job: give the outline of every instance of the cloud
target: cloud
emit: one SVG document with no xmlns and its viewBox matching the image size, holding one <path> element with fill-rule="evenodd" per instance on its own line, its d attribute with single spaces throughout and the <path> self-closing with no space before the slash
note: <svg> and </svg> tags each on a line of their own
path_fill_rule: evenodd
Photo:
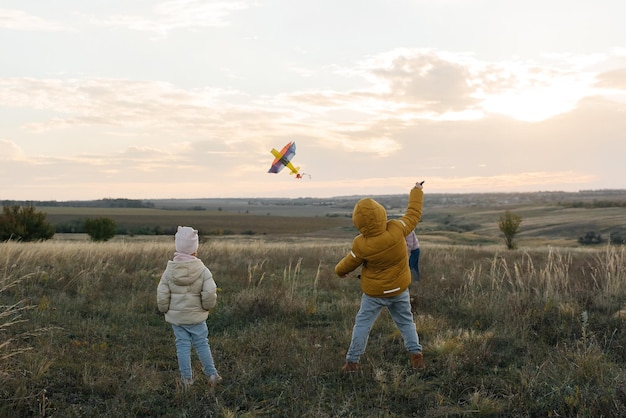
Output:
<svg viewBox="0 0 626 418">
<path fill-rule="evenodd" d="M 437 113 L 462 110 L 475 105 L 477 100 L 471 96 L 475 91 L 471 84 L 471 68 L 461 62 L 457 62 L 435 52 L 426 50 L 398 50 L 384 56 L 389 62 L 369 69 L 369 73 L 386 86 L 389 100 L 398 101 L 409 104 L 414 103 Z"/>
<path fill-rule="evenodd" d="M 4 29 L 24 31 L 67 31 L 71 29 L 59 23 L 44 19 L 37 16 L 31 15 L 21 10 L 7 9 L 0 8 L 0 28 Z"/>
<path fill-rule="evenodd" d="M 315 91 L 297 92 L 282 96 L 287 100 L 301 104 L 313 112 L 328 114 L 332 111 L 352 111 L 361 114 L 363 119 L 373 120 L 390 119 L 411 123 L 421 120 L 474 120 L 482 118 L 489 114 L 499 114 L 525 121 L 539 121 L 573 110 L 581 98 L 591 94 L 594 79 L 592 73 L 577 72 L 520 61 L 486 62 L 477 59 L 468 54 L 418 49 L 397 49 L 370 58 L 351 69 L 343 69 L 339 72 L 345 76 L 360 77 L 368 82 L 364 87 L 348 91 Z"/>
<path fill-rule="evenodd" d="M 216 139 L 238 142 L 251 140 L 260 129 L 269 137 L 293 135 L 324 139 L 336 144 L 348 143 L 347 148 L 375 152 L 400 149 L 393 136 L 410 126 L 431 121 L 479 120 L 490 115 L 503 115 L 523 121 L 540 121 L 573 110 L 581 99 L 593 93 L 593 88 L 613 86 L 622 79 L 622 72 L 604 73 L 596 85 L 592 74 L 570 72 L 518 62 L 485 63 L 466 54 L 404 49 L 382 54 L 352 69 L 363 79 L 363 88 L 348 90 L 309 90 L 279 94 L 273 97 L 253 97 L 236 91 L 211 88 L 186 89 L 164 82 L 98 78 L 62 80 L 56 79 L 12 78 L 0 79 L 0 101 L 7 107 L 27 107 L 47 111 L 48 118 L 33 120 L 25 125 L 32 133 L 83 126 L 108 126 L 114 128 L 192 135 L 202 132 Z"/>
<path fill-rule="evenodd" d="M 221 1 L 207 0 L 172 0 L 158 3 L 153 7 L 151 16 L 139 15 L 115 15 L 102 19 L 95 16 L 91 18 L 92 23 L 99 25 L 113 27 L 124 27 L 130 30 L 155 33 L 158 38 L 166 37 L 170 31 L 181 29 L 193 29 L 211 27 L 223 27 L 229 24 L 229 16 L 234 12 L 248 8 L 248 4 L 244 1 L 235 1 L 225 0 Z"/>
<path fill-rule="evenodd" d="M 118 196 L 168 197 L 216 196 L 270 196 L 337 195 L 348 189 L 358 193 L 404 193 L 404 182 L 423 176 L 433 191 L 498 191 L 560 187 L 567 190 L 622 184 L 620 156 L 626 154 L 623 138 L 625 103 L 613 99 L 624 92 L 624 70 L 576 72 L 527 62 L 485 62 L 467 54 L 405 49 L 392 51 L 359 63 L 343 73 L 361 81 L 358 89 L 311 89 L 261 97 L 218 88 L 188 88 L 165 82 L 102 78 L 46 79 L 24 78 L 0 78 L 0 102 L 4 108 L 19 109 L 22 124 L 0 141 L 1 174 L 27 184 L 38 183 L 43 191 L 74 184 L 77 191 L 89 183 L 93 189 L 89 197 Z M 272 159 L 269 149 L 297 140 L 296 164 L 312 176 L 312 182 L 295 182 L 291 176 L 266 174 Z M 36 155 L 26 146 L 39 141 L 59 143 L 59 155 Z M 7 182 L 2 190 L 16 194 L 29 192 Z M 61 144 L 71 141 L 71 152 Z M 118 183 L 114 194 L 107 188 Z M 602 177 L 599 172 L 610 172 L 610 177 Z"/>
<path fill-rule="evenodd" d="M 271 162 L 267 156 L 263 165 L 239 165 L 237 156 L 231 151 L 215 152 L 212 146 L 213 155 L 195 153 L 200 149 L 196 144 L 185 148 L 184 144 L 172 144 L 171 149 L 165 149 L 130 147 L 125 150 L 94 154 L 78 153 L 61 157 L 47 156 L 31 156 L 27 159 L 4 161 L 0 166 L 0 199 L 31 199 L 37 195 L 38 199 L 71 200 L 79 196 L 83 199 L 93 199 L 105 197 L 119 197 L 158 198 L 200 196 L 213 197 L 218 193 L 227 194 L 241 192 L 236 184 L 249 189 L 251 184 L 257 184 L 259 192 L 271 193 L 271 185 L 263 175 Z M 0 150 L 5 151 L 5 143 L 0 141 Z"/>
<path fill-rule="evenodd" d="M 468 54 L 441 51 L 400 49 L 381 55 L 370 61 L 368 73 L 376 78 L 388 93 L 387 100 L 403 104 L 406 109 L 413 109 L 414 116 L 432 119 L 475 118 L 482 113 L 494 113 L 506 115 L 523 121 L 539 121 L 572 110 L 580 99 L 589 93 L 593 78 L 588 74 L 520 61 L 485 62 L 477 59 Z"/>
<path fill-rule="evenodd" d="M 91 184 L 97 189 L 101 189 L 101 185 L 111 182 L 122 184 L 126 182 L 136 182 L 165 181 L 179 178 L 182 171 L 186 173 L 193 171 L 193 164 L 185 163 L 185 157 L 175 152 L 169 152 L 153 148 L 130 147 L 122 152 L 113 151 L 101 154 L 90 154 L 78 153 L 61 157 L 51 156 L 34 155 L 27 158 L 15 158 L 0 167 L 1 179 L 0 184 L 5 191 L 19 188 L 21 184 L 30 184 L 42 189 L 62 189 L 67 185 L 75 184 L 80 188 L 85 184 Z M 5 144 L 0 140 L 0 149 L 4 152 Z"/>
<path fill-rule="evenodd" d="M 215 127 L 224 121 L 221 115 L 230 108 L 225 104 L 226 110 L 222 110 L 221 104 L 224 96 L 228 96 L 230 92 L 214 89 L 194 90 L 184 90 L 167 83 L 160 82 L 107 79 L 74 79 L 70 80 L 19 78 L 0 79 L 0 100 L 5 107 L 31 108 L 53 112 L 56 116 L 47 119 L 29 122 L 25 127 L 34 132 L 43 132 L 56 129 L 66 129 L 72 127 L 102 125 L 152 130 L 171 129 L 202 130 L 208 127 Z M 258 111 L 258 117 L 262 117 L 264 112 Z"/>
<path fill-rule="evenodd" d="M 561 187 L 565 189 L 571 190 L 572 186 L 576 187 L 587 183 L 594 180 L 594 175 L 571 171 L 544 171 L 507 173 L 489 176 L 472 176 L 453 178 L 434 178 L 433 182 L 452 192 L 462 193 L 468 190 L 473 190 L 485 192 L 505 192 L 513 190 L 524 191 L 559 190 Z"/>
<path fill-rule="evenodd" d="M 0 139 L 0 161 L 19 160 L 23 155 L 22 149 L 18 145 L 11 141 L 4 139 Z"/>
<path fill-rule="evenodd" d="M 608 71 L 598 75 L 597 80 L 596 87 L 600 88 L 604 88 L 622 90 L 626 90 L 626 68 L 615 69 L 617 70 Z"/>
</svg>

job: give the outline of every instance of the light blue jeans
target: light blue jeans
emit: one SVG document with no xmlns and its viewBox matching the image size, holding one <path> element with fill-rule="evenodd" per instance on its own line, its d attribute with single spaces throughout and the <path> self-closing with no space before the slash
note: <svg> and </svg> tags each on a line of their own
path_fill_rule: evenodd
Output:
<svg viewBox="0 0 626 418">
<path fill-rule="evenodd" d="M 218 374 L 214 362 L 208 341 L 208 330 L 206 322 L 202 322 L 197 324 L 185 325 L 172 325 L 176 341 L 176 345 L 177 355 L 181 379 L 186 380 L 191 380 L 193 376 L 191 364 L 191 347 L 193 346 L 203 366 L 204 373 L 209 376 Z"/>
<path fill-rule="evenodd" d="M 362 295 L 360 308 L 356 316 L 353 330 L 351 343 L 346 356 L 347 362 L 358 363 L 360 358 L 364 353 L 366 348 L 371 328 L 378 317 L 382 308 L 386 307 L 400 332 L 403 338 L 405 347 L 409 353 L 417 353 L 422 351 L 411 310 L 409 290 L 407 289 L 397 296 L 382 298 L 371 297 L 365 294 Z"/>
</svg>

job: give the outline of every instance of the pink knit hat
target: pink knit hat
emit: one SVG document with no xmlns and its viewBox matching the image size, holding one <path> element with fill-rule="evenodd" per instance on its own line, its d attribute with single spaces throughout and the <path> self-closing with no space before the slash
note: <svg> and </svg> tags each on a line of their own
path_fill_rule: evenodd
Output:
<svg viewBox="0 0 626 418">
<path fill-rule="evenodd" d="M 178 226 L 177 232 L 175 235 L 175 241 L 176 251 L 182 253 L 189 254 L 189 255 L 194 253 L 197 251 L 199 243 L 198 238 L 198 231 L 190 227 L 182 226 Z"/>
</svg>

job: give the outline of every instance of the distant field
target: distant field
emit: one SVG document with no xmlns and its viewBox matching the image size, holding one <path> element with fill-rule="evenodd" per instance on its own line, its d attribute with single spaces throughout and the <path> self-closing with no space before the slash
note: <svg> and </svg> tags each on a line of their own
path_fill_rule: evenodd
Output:
<svg viewBox="0 0 626 418">
<path fill-rule="evenodd" d="M 351 221 L 352 208 L 358 196 L 330 202 L 315 200 L 260 200 L 250 201 L 243 199 L 168 201 L 155 208 L 37 207 L 47 214 L 47 219 L 62 233 L 81 232 L 81 226 L 86 218 L 105 217 L 113 219 L 117 224 L 119 233 L 125 235 L 172 235 L 177 225 L 189 225 L 199 229 L 202 235 L 303 236 L 349 239 L 358 234 Z M 477 196 L 472 201 L 468 196 L 446 198 L 426 195 L 422 220 L 417 229 L 422 241 L 441 244 L 478 245 L 501 244 L 502 238 L 497 225 L 500 216 L 508 209 L 520 215 L 523 219 L 518 238 L 519 246 L 551 245 L 562 246 L 578 246 L 577 239 L 591 231 L 598 232 L 608 239 L 609 233 L 626 237 L 626 207 L 572 207 L 555 200 L 546 202 L 546 197 L 540 194 L 534 200 L 528 195 L 496 199 Z M 406 205 L 406 196 L 390 196 L 377 198 L 386 206 L 390 217 L 402 216 Z M 626 197 L 610 195 L 619 201 Z"/>
<path fill-rule="evenodd" d="M 590 231 L 599 232 L 608 238 L 608 233 L 619 234 L 626 237 L 626 208 L 596 208 L 592 209 L 574 208 L 569 208 L 558 206 L 526 205 L 518 207 L 506 208 L 520 215 L 523 219 L 518 237 L 519 243 L 536 243 L 577 245 L 577 239 Z M 422 221 L 418 228 L 422 236 L 446 237 L 443 241 L 447 243 L 453 243 L 456 239 L 461 243 L 487 243 L 500 240 L 501 236 L 498 226 L 499 217 L 504 213 L 505 208 L 466 208 L 435 208 L 431 210 L 425 209 Z"/>
<path fill-rule="evenodd" d="M 47 220 L 63 232 L 80 231 L 80 225 L 88 218 L 106 217 L 115 220 L 119 233 L 137 235 L 170 235 L 174 233 L 178 225 L 192 226 L 200 231 L 201 235 L 257 235 L 324 234 L 335 235 L 344 231 L 353 229 L 351 219 L 347 217 L 303 216 L 291 217 L 287 216 L 253 215 L 243 213 L 218 211 L 171 210 L 136 208 L 107 208 L 43 207 L 38 209 L 47 213 Z"/>
</svg>

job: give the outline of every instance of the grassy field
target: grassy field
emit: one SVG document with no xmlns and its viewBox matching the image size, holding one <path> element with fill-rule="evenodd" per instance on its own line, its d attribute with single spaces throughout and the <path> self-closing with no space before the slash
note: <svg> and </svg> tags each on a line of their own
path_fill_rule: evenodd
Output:
<svg viewBox="0 0 626 418">
<path fill-rule="evenodd" d="M 55 240 L 42 243 L 0 243 L 0 417 L 432 417 L 463 416 L 558 417 L 613 417 L 626 416 L 626 249 L 622 246 L 574 248 L 534 245 L 507 252 L 502 245 L 449 245 L 430 242 L 423 246 L 422 280 L 413 286 L 415 318 L 428 367 L 422 372 L 412 371 L 400 337 L 387 313 L 383 312 L 372 330 L 360 372 L 345 376 L 341 371 L 361 293 L 356 275 L 344 280 L 333 275 L 334 264 L 348 251 L 350 239 L 300 237 L 280 239 L 267 236 L 226 237 L 213 236 L 203 240 L 198 253 L 212 271 L 220 289 L 217 309 L 208 317 L 209 339 L 223 383 L 213 390 L 200 378 L 189 391 L 180 390 L 173 334 L 156 307 L 156 286 L 167 259 L 173 255 L 173 240 L 144 240 L 100 243 Z M 202 373 L 194 357 L 195 374 Z"/>
</svg>

